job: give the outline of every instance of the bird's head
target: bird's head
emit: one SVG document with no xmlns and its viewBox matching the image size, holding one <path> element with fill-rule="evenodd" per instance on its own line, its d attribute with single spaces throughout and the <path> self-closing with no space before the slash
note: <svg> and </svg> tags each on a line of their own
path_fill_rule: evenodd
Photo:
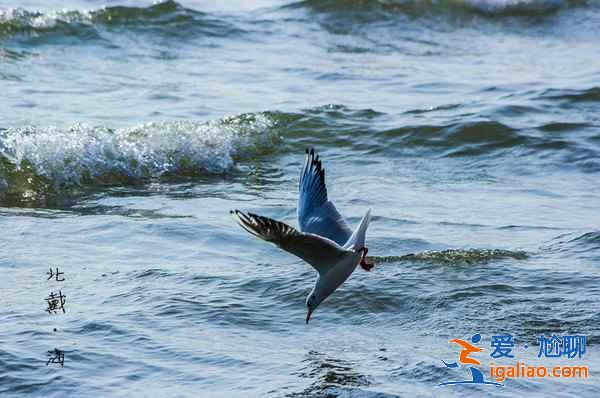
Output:
<svg viewBox="0 0 600 398">
<path fill-rule="evenodd" d="M 309 321 L 312 313 L 318 306 L 323 300 L 313 289 L 307 298 L 306 302 L 307 310 L 306 323 L 308 324 Z"/>
</svg>

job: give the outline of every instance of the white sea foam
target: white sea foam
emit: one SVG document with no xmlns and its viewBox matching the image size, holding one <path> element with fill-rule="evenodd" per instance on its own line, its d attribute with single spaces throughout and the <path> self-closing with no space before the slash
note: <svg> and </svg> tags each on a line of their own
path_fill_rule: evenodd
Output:
<svg viewBox="0 0 600 398">
<path fill-rule="evenodd" d="M 26 127 L 7 129 L 0 137 L 0 156 L 14 165 L 18 171 L 30 164 L 36 175 L 46 178 L 58 186 L 75 185 L 98 178 L 117 176 L 132 178 L 158 177 L 167 174 L 208 172 L 219 173 L 234 167 L 234 158 L 258 148 L 272 145 L 277 138 L 271 118 L 264 114 L 248 114 L 206 123 L 186 121 L 148 123 L 128 128 L 114 130 L 82 124 L 78 124 L 66 129 L 54 127 Z"/>
<path fill-rule="evenodd" d="M 31 11 L 20 8 L 0 10 L 0 23 L 19 23 L 20 25 L 30 27 L 36 29 L 50 29 L 55 27 L 59 22 L 68 23 L 92 23 L 92 11 L 64 10 L 54 10 L 42 12 L 38 11 Z"/>
<path fill-rule="evenodd" d="M 411 4 L 424 6 L 434 9 L 440 6 L 445 8 L 457 6 L 463 8 L 465 7 L 480 12 L 493 14 L 507 12 L 507 11 L 516 13 L 523 12 L 534 12 L 539 11 L 543 12 L 571 6 L 573 4 L 584 4 L 585 0 L 578 2 L 575 0 L 378 0 L 380 3 L 388 5 L 396 5 Z M 590 5 L 595 0 L 590 0 Z"/>
<path fill-rule="evenodd" d="M 457 0 L 458 3 L 463 3 L 473 8 L 486 12 L 499 12 L 509 10 L 544 10 L 556 8 L 563 6 L 568 1 L 562 0 Z"/>
</svg>

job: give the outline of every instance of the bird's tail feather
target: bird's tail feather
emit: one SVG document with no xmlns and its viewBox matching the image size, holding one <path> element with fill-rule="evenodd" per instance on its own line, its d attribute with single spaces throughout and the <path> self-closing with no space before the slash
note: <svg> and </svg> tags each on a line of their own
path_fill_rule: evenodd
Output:
<svg viewBox="0 0 600 398">
<path fill-rule="evenodd" d="M 368 226 L 369 226 L 371 209 L 368 209 L 366 213 L 363 217 L 361 221 L 348 240 L 344 245 L 344 249 L 352 249 L 356 250 L 365 247 L 366 233 Z"/>
</svg>

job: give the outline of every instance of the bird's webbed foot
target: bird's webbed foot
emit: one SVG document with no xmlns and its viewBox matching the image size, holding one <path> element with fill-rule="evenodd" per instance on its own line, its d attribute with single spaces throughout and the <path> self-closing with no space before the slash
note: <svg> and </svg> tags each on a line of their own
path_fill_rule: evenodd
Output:
<svg viewBox="0 0 600 398">
<path fill-rule="evenodd" d="M 365 248 L 361 249 L 362 252 L 362 256 L 359 265 L 366 271 L 370 271 L 374 266 L 374 264 L 372 263 L 368 263 L 366 260 L 366 256 L 368 252 L 368 248 L 364 247 Z"/>
</svg>

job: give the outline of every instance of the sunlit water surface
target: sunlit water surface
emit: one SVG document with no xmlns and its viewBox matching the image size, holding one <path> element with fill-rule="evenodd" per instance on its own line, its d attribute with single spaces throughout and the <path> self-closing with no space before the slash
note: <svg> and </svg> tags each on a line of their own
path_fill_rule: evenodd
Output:
<svg viewBox="0 0 600 398">
<path fill-rule="evenodd" d="M 71 0 L 57 8 L 45 1 L 9 1 L 0 5 L 0 396 L 199 397 L 271 397 L 560 396 L 600 396 L 600 211 L 600 5 L 595 1 L 573 0 L 306 1 L 240 2 L 194 1 L 170 2 Z M 368 235 L 369 253 L 377 265 L 372 272 L 357 272 L 304 323 L 306 297 L 314 281 L 314 271 L 298 259 L 248 235 L 233 223 L 228 211 L 237 207 L 295 224 L 298 175 L 306 147 L 315 147 L 323 157 L 330 197 L 353 226 L 370 206 L 374 215 Z M 467 338 L 480 332 L 484 375 L 488 378 L 492 334 L 514 333 L 517 360 L 537 365 L 588 365 L 588 379 L 506 379 L 504 387 L 434 386 L 442 381 L 467 379 L 468 369 L 448 370 L 442 362 L 458 360 L 458 347 L 448 344 L 450 338 Z M 538 360 L 539 335 L 587 335 L 587 351 L 582 359 Z M 67 297 L 65 314 L 48 315 L 44 299 L 59 288 Z M 65 368 L 44 365 L 53 347 L 65 350 Z M 65 282 L 46 281 L 50 265 L 64 271 Z"/>
</svg>

